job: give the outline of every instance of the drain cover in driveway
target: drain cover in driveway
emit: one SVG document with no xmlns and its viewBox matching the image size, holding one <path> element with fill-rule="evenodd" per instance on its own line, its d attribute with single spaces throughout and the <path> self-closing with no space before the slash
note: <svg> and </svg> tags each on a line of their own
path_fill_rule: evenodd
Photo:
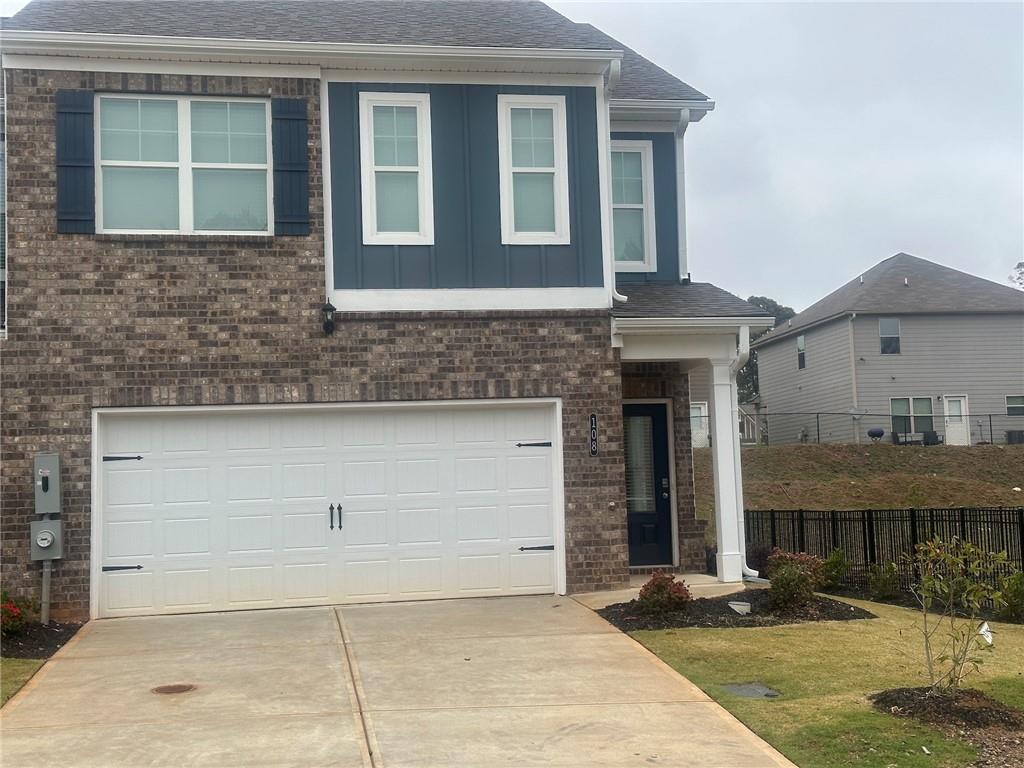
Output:
<svg viewBox="0 0 1024 768">
<path fill-rule="evenodd" d="M 177 694 L 184 693 L 195 690 L 196 686 L 192 684 L 173 684 L 169 685 L 157 686 L 150 691 L 157 694 Z"/>
<path fill-rule="evenodd" d="M 775 698 L 781 695 L 779 692 L 772 689 L 759 682 L 749 682 L 745 683 L 738 683 L 726 684 L 722 686 L 726 691 L 745 698 Z"/>
</svg>

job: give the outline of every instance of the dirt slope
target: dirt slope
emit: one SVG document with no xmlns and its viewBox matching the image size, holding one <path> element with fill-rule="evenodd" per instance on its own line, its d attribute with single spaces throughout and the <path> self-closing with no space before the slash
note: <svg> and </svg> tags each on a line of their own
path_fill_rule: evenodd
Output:
<svg viewBox="0 0 1024 768">
<path fill-rule="evenodd" d="M 746 507 L 750 509 L 838 509 L 979 506 L 1024 506 L 1024 492 L 1013 492 L 1013 486 L 1024 488 L 1024 446 L 927 447 L 880 445 L 804 445 L 744 448 L 742 455 Z M 714 515 L 713 489 L 710 449 L 698 449 L 693 457 L 698 516 L 712 521 Z"/>
</svg>

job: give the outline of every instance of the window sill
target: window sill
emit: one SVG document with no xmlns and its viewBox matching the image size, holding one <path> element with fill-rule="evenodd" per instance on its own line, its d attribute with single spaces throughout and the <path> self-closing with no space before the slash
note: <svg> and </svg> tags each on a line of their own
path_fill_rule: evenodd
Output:
<svg viewBox="0 0 1024 768">
<path fill-rule="evenodd" d="M 95 240 L 102 242 L 124 242 L 133 243 L 158 241 L 162 243 L 186 243 L 194 245 L 213 243 L 252 244 L 267 245 L 273 243 L 275 239 L 275 235 L 263 234 L 242 235 L 236 234 L 201 234 L 155 233 L 143 234 L 133 233 L 98 233 L 94 235 Z"/>
</svg>

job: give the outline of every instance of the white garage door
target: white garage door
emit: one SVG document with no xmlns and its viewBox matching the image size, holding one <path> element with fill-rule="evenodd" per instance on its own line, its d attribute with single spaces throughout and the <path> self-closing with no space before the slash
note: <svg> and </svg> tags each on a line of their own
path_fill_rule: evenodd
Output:
<svg viewBox="0 0 1024 768">
<path fill-rule="evenodd" d="M 101 515 L 94 553 L 98 561 L 98 615 L 116 616 L 341 603 L 555 592 L 555 511 L 555 407 L 551 405 L 359 408 L 300 410 L 249 409 L 211 412 L 101 415 Z"/>
</svg>

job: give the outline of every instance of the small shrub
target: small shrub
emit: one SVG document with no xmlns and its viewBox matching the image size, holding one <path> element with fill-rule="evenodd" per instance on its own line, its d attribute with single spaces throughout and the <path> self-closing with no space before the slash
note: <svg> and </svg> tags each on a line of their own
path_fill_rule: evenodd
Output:
<svg viewBox="0 0 1024 768">
<path fill-rule="evenodd" d="M 1000 589 L 1005 604 L 999 612 L 998 617 L 1002 620 L 1011 622 L 1024 623 L 1024 572 L 1019 571 L 1005 577 L 1001 580 Z"/>
<path fill-rule="evenodd" d="M 683 610 L 691 599 L 691 593 L 683 581 L 676 581 L 674 575 L 656 571 L 642 588 L 636 601 L 637 609 L 643 614 L 654 615 Z"/>
<path fill-rule="evenodd" d="M 19 598 L 11 598 L 5 590 L 0 593 L 0 634 L 5 636 L 17 634 L 23 630 L 28 618 L 30 607 L 30 601 Z"/>
<path fill-rule="evenodd" d="M 868 591 L 872 599 L 879 600 L 888 600 L 896 597 L 900 588 L 898 571 L 894 562 L 885 564 L 873 564 L 868 567 L 867 574 Z"/>
<path fill-rule="evenodd" d="M 836 549 L 823 561 L 822 574 L 823 581 L 821 587 L 833 588 L 840 585 L 848 572 L 850 565 L 849 561 L 841 549 Z"/>
<path fill-rule="evenodd" d="M 769 579 L 774 579 L 777 570 L 784 566 L 791 566 L 805 573 L 811 585 L 812 590 L 820 588 L 824 583 L 824 562 L 818 557 L 804 553 L 792 553 L 783 551 L 779 549 L 775 549 L 767 560 L 767 574 Z"/>
<path fill-rule="evenodd" d="M 932 689 L 956 693 L 969 673 L 979 670 L 984 654 L 993 652 L 991 637 L 984 638 L 979 631 L 978 614 L 988 605 L 998 612 L 1006 605 L 1001 590 L 994 585 L 996 576 L 1005 568 L 1007 557 L 1005 552 L 995 553 L 985 551 L 973 544 L 954 537 L 948 541 L 935 539 L 917 545 L 913 557 L 906 559 L 913 564 L 917 580 L 911 590 L 921 607 L 921 623 L 919 627 L 922 634 L 926 664 Z M 940 631 L 943 636 L 941 640 L 934 638 Z"/>
<path fill-rule="evenodd" d="M 813 598 L 815 586 L 814 578 L 810 572 L 796 564 L 788 561 L 774 566 L 771 570 L 771 574 L 769 592 L 772 605 L 777 610 L 783 611 L 795 609 L 807 604 Z"/>
</svg>

